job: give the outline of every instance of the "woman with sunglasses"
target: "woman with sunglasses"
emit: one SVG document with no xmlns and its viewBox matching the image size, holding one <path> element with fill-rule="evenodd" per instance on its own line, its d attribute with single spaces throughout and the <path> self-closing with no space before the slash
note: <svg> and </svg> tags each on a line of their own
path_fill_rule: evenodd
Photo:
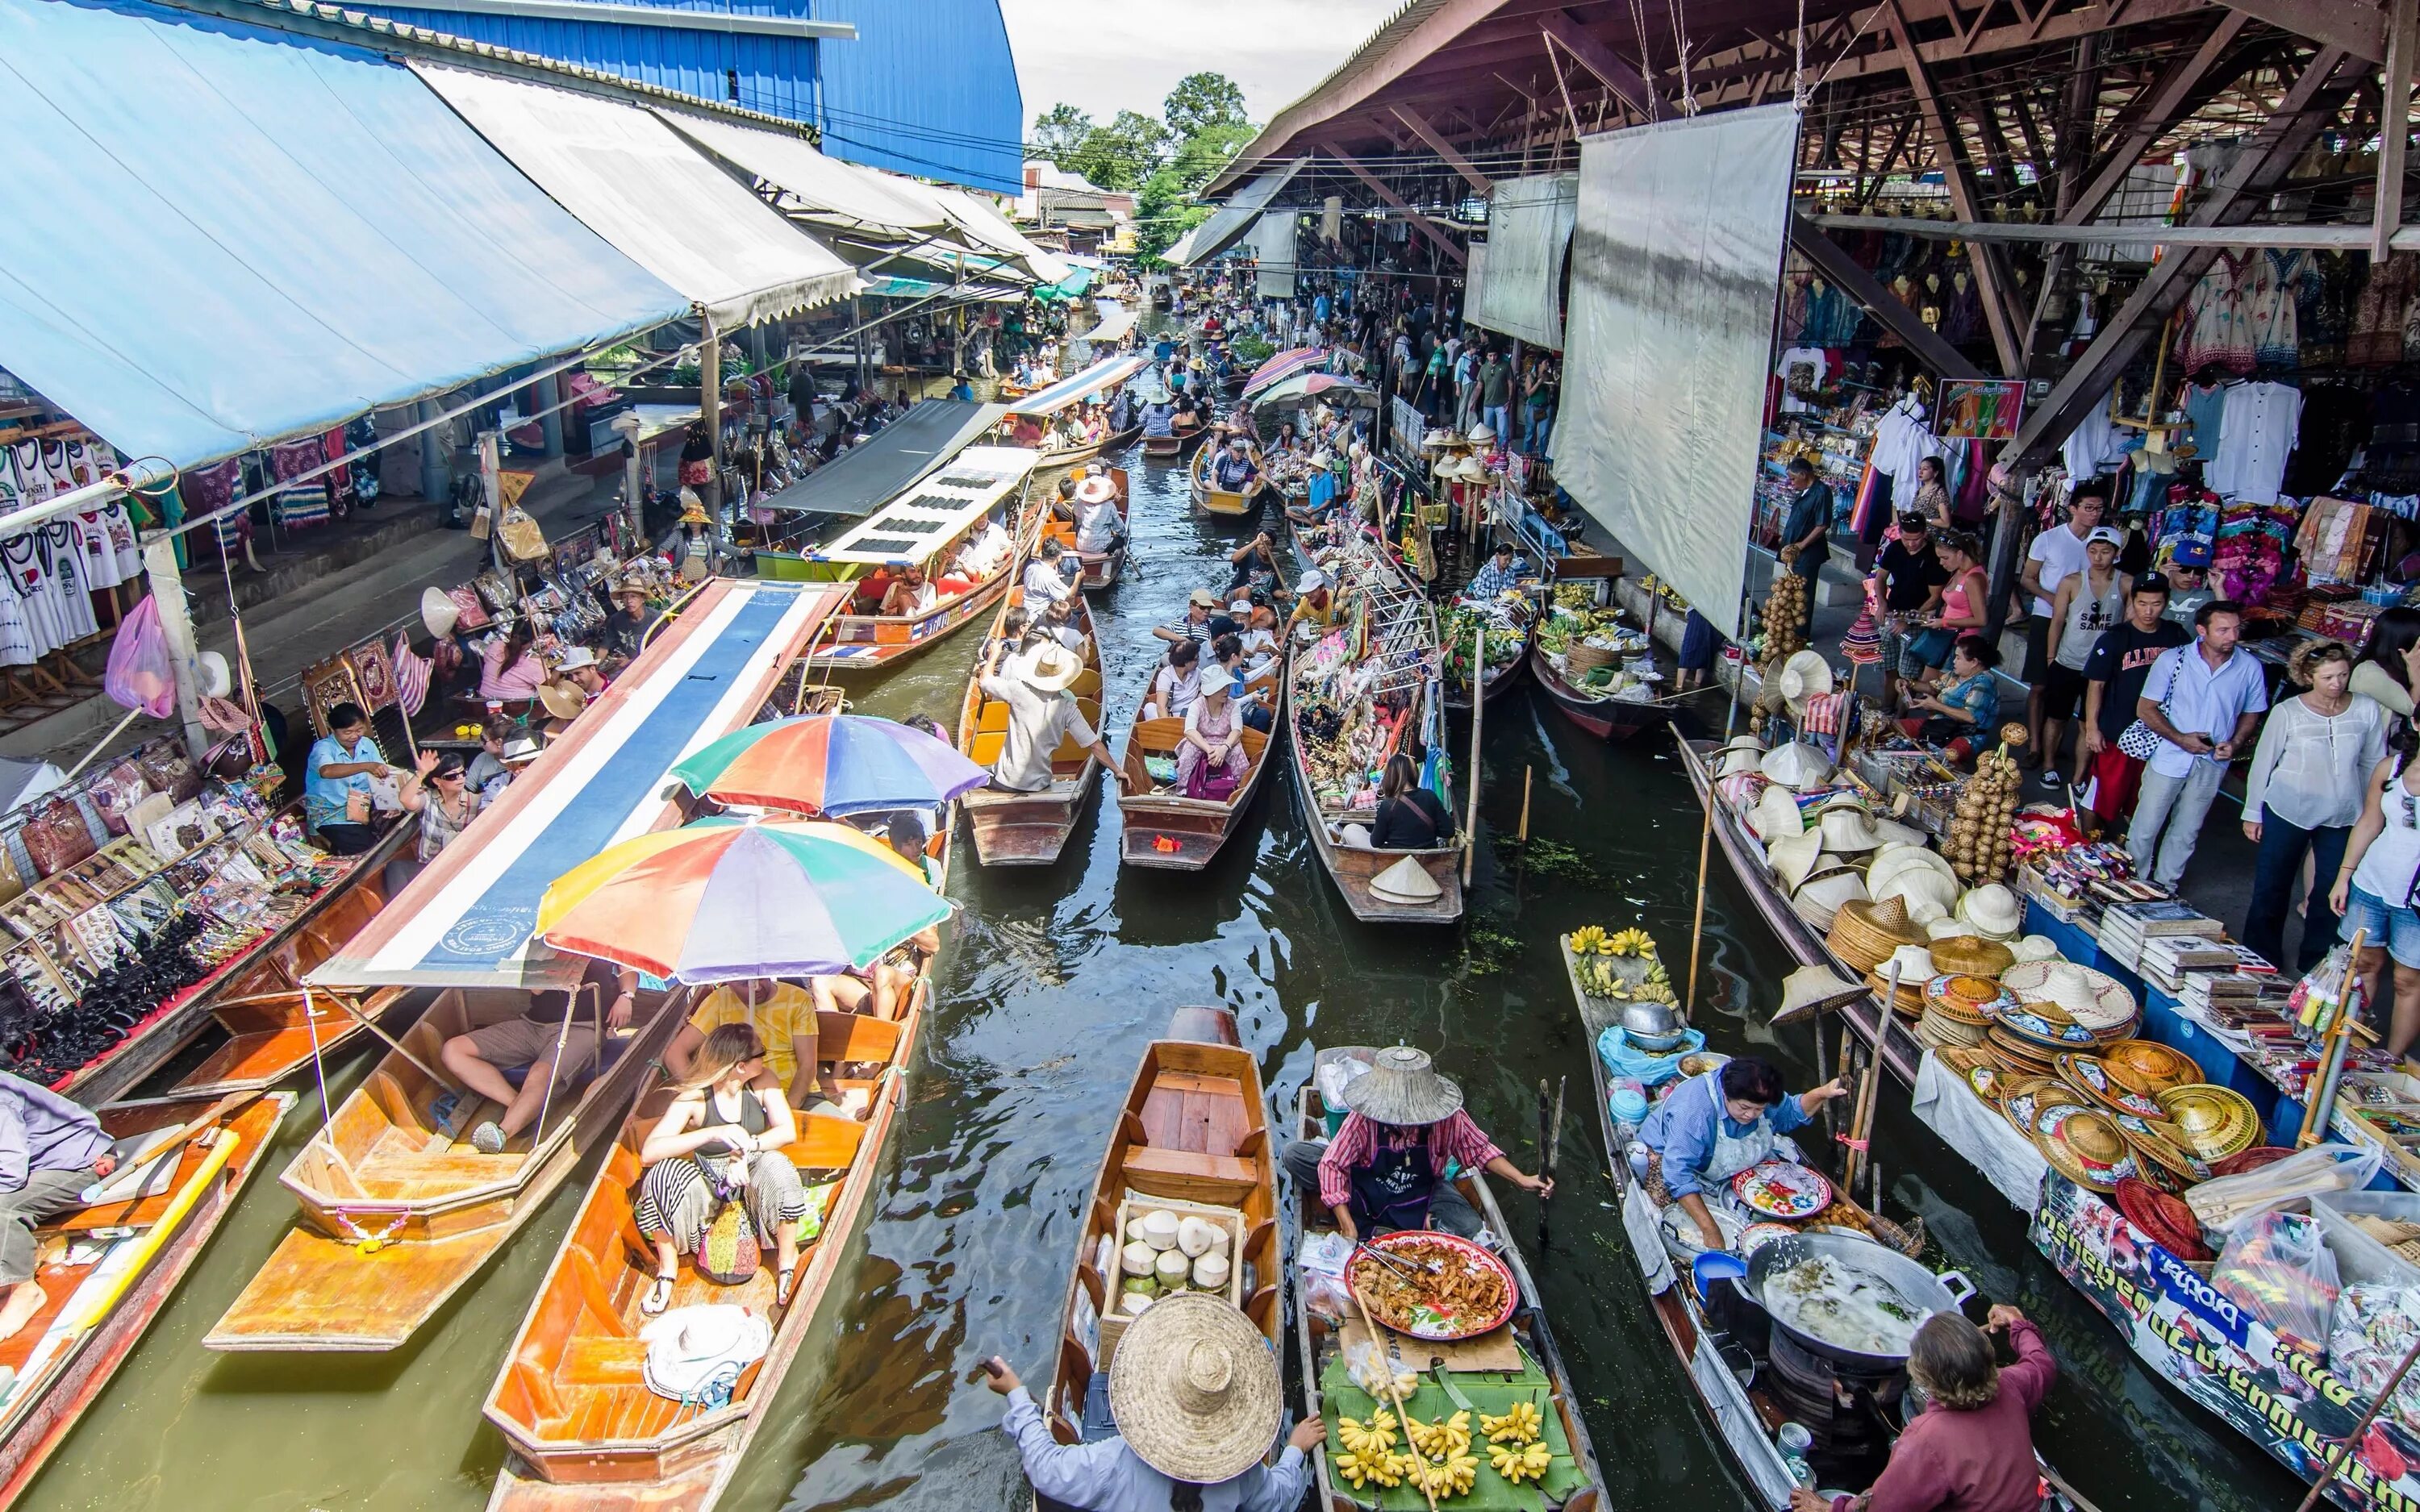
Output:
<svg viewBox="0 0 2420 1512">
<path fill-rule="evenodd" d="M 415 760 L 415 769 L 402 779 L 398 796 L 404 810 L 419 814 L 417 859 L 424 867 L 460 833 L 485 804 L 483 795 L 469 785 L 464 759 L 457 752 L 421 751 Z"/>
<path fill-rule="evenodd" d="M 2400 1060 L 2420 1035 L 2420 912 L 2414 909 L 2414 887 L 2420 887 L 2420 768 L 2412 762 L 2418 740 L 2408 726 L 2398 736 L 2392 753 L 2375 767 L 2366 787 L 2366 800 L 2329 894 L 2329 904 L 2341 915 L 2341 933 L 2361 932 L 2364 943 L 2358 964 L 2368 1003 L 2381 1003 L 2385 964 L 2391 955 L 2395 964 L 2393 1011 L 2384 1045 L 2391 1059 Z"/>
</svg>

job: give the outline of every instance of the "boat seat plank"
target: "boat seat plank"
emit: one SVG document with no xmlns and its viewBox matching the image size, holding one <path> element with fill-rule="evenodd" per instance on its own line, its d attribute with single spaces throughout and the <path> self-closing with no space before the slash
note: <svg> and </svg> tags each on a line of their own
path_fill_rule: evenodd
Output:
<svg viewBox="0 0 2420 1512">
<path fill-rule="evenodd" d="M 862 1138 L 866 1125 L 854 1119 L 807 1115 L 798 1118 L 801 1136 L 783 1149 L 800 1172 L 841 1169 L 849 1165 Z"/>
<path fill-rule="evenodd" d="M 895 1054 L 901 1035 L 898 1024 L 867 1014 L 830 1012 L 817 1012 L 817 1055 L 822 1061 L 890 1063 Z"/>
<path fill-rule="evenodd" d="M 635 1336 L 580 1334 L 566 1341 L 564 1358 L 555 1374 L 558 1384 L 570 1387 L 643 1385 L 643 1365 L 649 1347 Z"/>
<path fill-rule="evenodd" d="M 172 1091 L 208 1094 L 250 1088 L 265 1088 L 311 1060 L 314 1051 L 313 1029 L 302 1026 L 235 1034 L 173 1085 Z M 317 1031 L 317 1049 L 323 1057 L 345 1043 L 359 1028 L 349 1018 L 332 1025 L 323 1018 Z"/>
<path fill-rule="evenodd" d="M 1249 1189 L 1257 1182 L 1258 1168 L 1253 1162 L 1228 1156 L 1147 1146 L 1129 1149 L 1122 1164 L 1129 1180 L 1154 1180 L 1156 1195 L 1175 1196 L 1185 1195 L 1181 1189 L 1223 1192 L 1233 1188 Z"/>
</svg>

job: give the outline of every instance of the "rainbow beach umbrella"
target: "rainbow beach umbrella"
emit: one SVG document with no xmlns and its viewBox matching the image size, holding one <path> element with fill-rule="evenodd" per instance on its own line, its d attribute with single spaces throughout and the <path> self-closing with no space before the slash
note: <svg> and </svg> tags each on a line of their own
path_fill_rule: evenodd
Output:
<svg viewBox="0 0 2420 1512">
<path fill-rule="evenodd" d="M 926 885 L 921 870 L 882 844 L 843 825 L 796 821 L 750 822 L 718 817 L 615 844 L 555 880 L 540 902 L 536 933 L 555 949 L 607 960 L 669 980 L 696 984 L 773 976 L 832 974 L 870 964 L 894 947 L 948 917 L 953 906 Z"/>
<path fill-rule="evenodd" d="M 1249 378 L 1242 392 L 1247 398 L 1288 375 L 1317 364 L 1325 361 L 1326 354 L 1321 347 L 1290 348 L 1277 353 L 1261 364 Z"/>
<path fill-rule="evenodd" d="M 857 715 L 810 714 L 750 726 L 705 746 L 672 768 L 672 775 L 697 794 L 726 804 L 831 815 L 944 803 L 986 782 L 989 774 L 941 740 L 896 721 Z"/>
</svg>

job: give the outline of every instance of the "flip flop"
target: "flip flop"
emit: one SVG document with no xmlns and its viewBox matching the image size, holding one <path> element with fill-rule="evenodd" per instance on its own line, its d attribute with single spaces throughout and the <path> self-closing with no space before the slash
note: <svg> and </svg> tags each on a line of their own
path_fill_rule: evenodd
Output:
<svg viewBox="0 0 2420 1512">
<path fill-rule="evenodd" d="M 781 1268 L 777 1273 L 775 1304 L 786 1305 L 790 1299 L 795 1278 L 795 1266 Z"/>
</svg>

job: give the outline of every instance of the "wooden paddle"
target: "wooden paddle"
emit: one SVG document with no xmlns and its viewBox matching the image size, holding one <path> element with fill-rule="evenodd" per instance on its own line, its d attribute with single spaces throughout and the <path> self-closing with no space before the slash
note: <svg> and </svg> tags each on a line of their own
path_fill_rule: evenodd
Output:
<svg viewBox="0 0 2420 1512">
<path fill-rule="evenodd" d="M 1395 1381 L 1395 1374 L 1386 1343 L 1350 1273 L 1351 1262 L 1348 1258 L 1344 1279 L 1376 1355 L 1374 1368 L 1383 1378 L 1407 1447 L 1416 1458 L 1422 1458 L 1410 1443 L 1409 1415 L 1402 1394 Z M 1416 1481 L 1431 1512 L 1436 1512 L 1437 1504 L 1434 1493 L 1423 1479 L 1416 1477 Z"/>
</svg>

